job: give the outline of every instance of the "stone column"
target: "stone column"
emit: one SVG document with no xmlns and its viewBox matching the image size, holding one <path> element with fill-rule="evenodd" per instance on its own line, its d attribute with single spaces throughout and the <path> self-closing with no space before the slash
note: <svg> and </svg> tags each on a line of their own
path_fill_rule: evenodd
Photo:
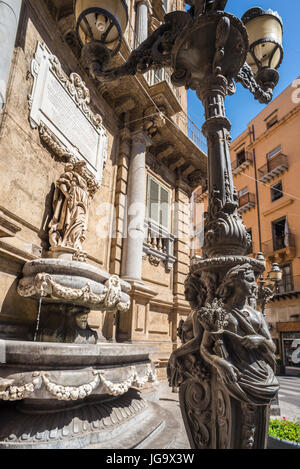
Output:
<svg viewBox="0 0 300 469">
<path fill-rule="evenodd" d="M 148 0 L 137 0 L 136 3 L 136 30 L 137 46 L 141 44 L 148 36 L 148 6 L 149 8 Z"/>
<path fill-rule="evenodd" d="M 147 147 L 151 145 L 151 140 L 144 131 L 137 131 L 132 134 L 132 146 L 131 159 L 129 168 L 128 191 L 128 198 L 127 202 L 128 210 L 128 224 L 127 237 L 125 245 L 125 259 L 123 271 L 123 278 L 128 281 L 142 283 L 142 266 L 143 246 L 145 235 L 144 231 L 145 209 L 146 177 L 146 153 Z"/>
<path fill-rule="evenodd" d="M 4 1 L 0 0 L 0 42 L 1 46 L 0 55 L 0 112 L 6 101 L 6 90 L 10 69 L 12 57 L 14 49 L 19 21 L 22 0 L 6 0 Z"/>
</svg>

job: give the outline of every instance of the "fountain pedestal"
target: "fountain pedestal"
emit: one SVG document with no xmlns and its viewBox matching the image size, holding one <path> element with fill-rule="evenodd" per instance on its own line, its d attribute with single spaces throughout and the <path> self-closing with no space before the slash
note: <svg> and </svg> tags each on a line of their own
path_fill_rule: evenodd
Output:
<svg viewBox="0 0 300 469">
<path fill-rule="evenodd" d="M 155 382 L 155 371 L 148 354 L 154 352 L 153 347 L 128 344 L 115 344 L 79 345 L 5 341 L 6 355 L 6 363 L 1 366 L 0 399 L 5 402 L 1 410 L 0 449 L 28 449 L 101 448 L 126 448 L 154 446 L 159 447 L 162 430 L 170 429 L 174 424 L 172 417 L 166 414 L 154 403 L 144 399 L 138 389 Z M 164 437 L 166 445 L 171 439 Z"/>
</svg>

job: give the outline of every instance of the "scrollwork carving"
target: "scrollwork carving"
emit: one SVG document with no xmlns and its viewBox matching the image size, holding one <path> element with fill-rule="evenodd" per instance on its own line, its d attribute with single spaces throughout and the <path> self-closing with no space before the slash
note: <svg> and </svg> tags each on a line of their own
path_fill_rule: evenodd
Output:
<svg viewBox="0 0 300 469">
<path fill-rule="evenodd" d="M 52 133 L 47 127 L 45 124 L 41 123 L 39 127 L 39 131 L 41 140 L 52 150 L 54 154 L 58 156 L 61 160 L 75 163 L 76 159 L 74 153 L 73 153 L 61 144 L 59 141 Z"/>
<path fill-rule="evenodd" d="M 94 45 L 86 45 L 82 55 L 86 68 L 88 68 L 92 77 L 102 82 L 106 82 L 113 81 L 123 76 L 134 75 L 137 73 L 145 73 L 152 69 L 171 66 L 171 53 L 179 31 L 191 24 L 192 18 L 184 12 L 175 12 L 167 14 L 165 18 L 165 23 L 158 27 L 137 49 L 133 51 L 124 65 L 110 70 L 103 70 L 102 66 L 97 59 L 101 54 Z"/>
<path fill-rule="evenodd" d="M 260 103 L 264 104 L 268 104 L 272 100 L 273 96 L 273 92 L 272 88 L 267 91 L 263 90 L 259 85 L 255 79 L 254 75 L 250 66 L 246 63 L 245 63 L 235 78 L 236 81 L 240 83 L 245 88 L 249 90 Z"/>
</svg>

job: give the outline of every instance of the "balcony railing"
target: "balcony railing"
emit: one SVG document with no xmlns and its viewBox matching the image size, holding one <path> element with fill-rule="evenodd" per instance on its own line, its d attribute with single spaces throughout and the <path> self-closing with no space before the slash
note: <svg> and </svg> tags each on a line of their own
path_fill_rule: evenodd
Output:
<svg viewBox="0 0 300 469">
<path fill-rule="evenodd" d="M 262 246 L 263 253 L 268 256 L 269 255 L 273 254 L 275 252 L 285 249 L 291 248 L 295 248 L 296 247 L 295 236 L 294 234 L 287 234 L 287 235 L 279 237 L 277 237 L 273 239 L 263 243 Z"/>
<path fill-rule="evenodd" d="M 260 182 L 265 182 L 271 180 L 272 178 L 288 169 L 289 167 L 288 157 L 281 153 L 276 156 L 275 156 L 271 159 L 262 167 L 258 170 L 258 174 Z"/>
<path fill-rule="evenodd" d="M 188 136 L 203 152 L 203 153 L 207 154 L 207 143 L 205 138 L 200 128 L 189 118 L 187 118 L 188 122 Z"/>
<path fill-rule="evenodd" d="M 300 292 L 300 275 L 296 276 L 290 275 L 286 275 L 288 276 L 283 277 L 282 281 L 277 285 L 276 294 L 277 295 L 282 295 L 291 293 L 296 292 Z"/>
<path fill-rule="evenodd" d="M 164 81 L 166 81 L 171 89 L 175 95 L 179 103 L 181 104 L 181 92 L 179 88 L 173 86 L 171 80 L 170 74 L 168 72 L 165 68 L 161 68 L 163 69 L 155 70 L 151 70 L 144 75 L 145 78 L 147 82 L 150 87 L 155 85 Z"/>
<path fill-rule="evenodd" d="M 239 212 L 241 213 L 245 212 L 250 209 L 255 207 L 256 203 L 256 198 L 255 194 L 251 193 L 247 193 L 239 197 Z"/>
<path fill-rule="evenodd" d="M 237 174 L 239 173 L 249 166 L 253 163 L 253 157 L 252 153 L 248 152 L 245 152 L 245 158 L 243 159 L 237 159 L 233 161 L 232 162 L 232 168 L 233 174 Z"/>
<path fill-rule="evenodd" d="M 158 264 L 162 260 L 165 264 L 167 270 L 171 270 L 173 266 L 176 261 L 176 257 L 174 255 L 174 248 L 175 236 L 169 233 L 168 231 L 151 221 L 145 220 L 145 226 L 144 224 L 145 234 L 144 247 L 143 251 L 145 256 L 149 256 L 149 258 L 157 261 Z"/>
<path fill-rule="evenodd" d="M 201 130 L 189 117 L 184 114 L 182 117 L 180 112 L 175 117 L 179 117 L 181 121 L 180 125 L 181 130 L 185 133 L 204 154 L 207 154 L 207 143 L 205 138 Z M 143 75 L 150 88 L 163 81 L 167 82 L 170 88 L 176 97 L 176 98 L 180 105 L 182 97 L 180 88 L 172 86 L 171 77 L 167 70 L 164 68 L 157 71 L 151 70 Z M 133 27 L 130 22 L 125 37 L 128 46 L 131 51 L 139 46 L 140 44 Z"/>
</svg>

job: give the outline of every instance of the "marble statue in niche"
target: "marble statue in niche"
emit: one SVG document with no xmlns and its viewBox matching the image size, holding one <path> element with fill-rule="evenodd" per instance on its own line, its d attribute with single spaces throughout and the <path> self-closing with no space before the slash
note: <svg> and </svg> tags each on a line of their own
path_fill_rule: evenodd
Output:
<svg viewBox="0 0 300 469">
<path fill-rule="evenodd" d="M 85 162 L 66 163 L 65 170 L 56 183 L 56 186 L 53 198 L 53 217 L 49 225 L 49 239 L 52 251 L 58 248 L 70 248 L 78 252 L 83 252 L 83 243 L 86 238 L 86 234 L 88 226 L 88 219 L 90 203 L 99 187 L 97 183 L 87 170 Z"/>
</svg>

